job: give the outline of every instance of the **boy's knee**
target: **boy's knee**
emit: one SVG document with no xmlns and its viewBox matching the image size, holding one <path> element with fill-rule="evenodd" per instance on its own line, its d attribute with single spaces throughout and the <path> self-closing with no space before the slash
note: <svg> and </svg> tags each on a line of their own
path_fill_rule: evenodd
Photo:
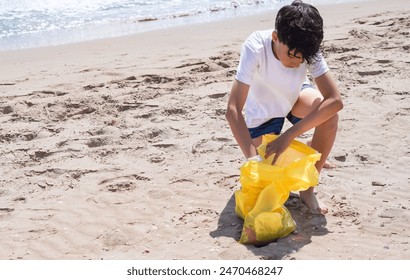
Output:
<svg viewBox="0 0 410 280">
<path fill-rule="evenodd" d="M 336 129 L 338 128 L 339 118 L 338 114 L 336 114 L 330 118 L 321 125 L 324 125 L 330 129 L 332 129 L 330 128 Z"/>
<path fill-rule="evenodd" d="M 298 117 L 300 118 L 304 118 L 316 108 L 319 106 L 323 99 L 323 97 L 320 93 L 320 92 L 315 89 L 311 88 L 307 88 L 302 91 L 301 92 L 299 97 L 297 101 L 294 105 L 291 111 L 293 115 Z"/>
</svg>

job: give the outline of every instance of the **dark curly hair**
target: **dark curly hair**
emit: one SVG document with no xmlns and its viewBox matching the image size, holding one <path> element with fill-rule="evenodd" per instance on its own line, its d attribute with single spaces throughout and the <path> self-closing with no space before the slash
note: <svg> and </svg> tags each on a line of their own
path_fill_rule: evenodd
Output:
<svg viewBox="0 0 410 280">
<path fill-rule="evenodd" d="M 289 5 L 286 5 L 279 10 L 276 18 L 275 27 L 279 41 L 285 44 L 289 47 L 289 51 L 293 50 L 297 53 L 301 53 L 304 60 L 309 64 L 315 60 L 323 39 L 323 20 L 316 8 L 309 4 L 304 3 L 298 0 Z"/>
</svg>

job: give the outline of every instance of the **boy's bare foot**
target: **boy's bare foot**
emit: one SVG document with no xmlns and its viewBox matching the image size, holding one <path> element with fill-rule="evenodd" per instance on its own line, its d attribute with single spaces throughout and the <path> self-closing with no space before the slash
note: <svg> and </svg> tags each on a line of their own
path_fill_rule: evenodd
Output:
<svg viewBox="0 0 410 280">
<path fill-rule="evenodd" d="M 320 205 L 318 200 L 317 200 L 316 196 L 313 191 L 313 187 L 312 187 L 308 189 L 308 190 L 300 192 L 300 197 L 303 203 L 307 205 L 312 213 L 315 214 L 321 214 L 326 215 L 324 214 L 328 213 L 328 209 L 325 207 Z"/>
<path fill-rule="evenodd" d="M 327 160 L 326 160 L 325 164 L 323 166 L 324 169 L 333 169 L 337 167 L 335 166 L 337 165 L 333 164 Z"/>
</svg>

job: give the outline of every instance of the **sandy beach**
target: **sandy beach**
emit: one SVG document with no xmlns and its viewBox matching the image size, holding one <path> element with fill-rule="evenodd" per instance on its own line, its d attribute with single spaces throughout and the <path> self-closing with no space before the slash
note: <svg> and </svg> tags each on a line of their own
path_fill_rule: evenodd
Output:
<svg viewBox="0 0 410 280">
<path fill-rule="evenodd" d="M 148 32 L 130 36 L 51 47 L 0 52 L 0 228 L 2 235 L 0 243 L 0 259 L 56 260 L 85 259 L 99 260 L 230 259 L 365 260 L 410 259 L 410 195 L 409 191 L 410 143 L 409 93 L 410 83 L 410 2 L 406 0 L 374 1 L 317 7 L 325 21 L 324 55 L 343 95 L 344 103 L 337 139 L 329 160 L 336 168 L 322 170 L 316 196 L 330 209 L 326 216 L 312 215 L 297 197 L 291 197 L 286 204 L 297 224 L 297 231 L 264 247 L 238 244 L 243 222 L 235 213 L 234 191 L 240 188 L 239 169 L 245 160 L 232 135 L 225 117 L 227 99 L 237 66 L 241 44 L 252 31 L 273 28 L 276 13 L 272 13 Z M 305 142 L 313 136 L 310 131 L 297 140 Z"/>
</svg>

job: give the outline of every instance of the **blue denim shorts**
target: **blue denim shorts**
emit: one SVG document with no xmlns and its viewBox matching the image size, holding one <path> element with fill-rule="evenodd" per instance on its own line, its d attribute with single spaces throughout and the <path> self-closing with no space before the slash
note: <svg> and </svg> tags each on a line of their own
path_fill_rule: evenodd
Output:
<svg viewBox="0 0 410 280">
<path fill-rule="evenodd" d="M 285 119 L 284 117 L 279 117 L 281 118 L 274 118 L 268 121 L 257 127 L 253 128 L 248 128 L 250 134 L 252 139 L 259 137 L 265 134 L 273 134 L 271 133 L 278 135 L 281 133 L 284 123 Z M 293 125 L 300 121 L 302 119 L 291 115 L 291 111 L 286 117 Z M 315 88 L 309 83 L 304 83 L 302 86 L 301 91 L 307 88 Z"/>
<path fill-rule="evenodd" d="M 261 136 L 265 134 L 273 134 L 271 133 L 278 135 L 280 134 L 284 124 L 285 118 L 279 117 L 281 118 L 274 118 L 268 121 L 257 127 L 253 128 L 248 128 L 250 134 L 252 139 Z M 286 118 L 293 124 L 295 124 L 301 120 L 301 118 L 296 117 L 289 113 Z"/>
</svg>

